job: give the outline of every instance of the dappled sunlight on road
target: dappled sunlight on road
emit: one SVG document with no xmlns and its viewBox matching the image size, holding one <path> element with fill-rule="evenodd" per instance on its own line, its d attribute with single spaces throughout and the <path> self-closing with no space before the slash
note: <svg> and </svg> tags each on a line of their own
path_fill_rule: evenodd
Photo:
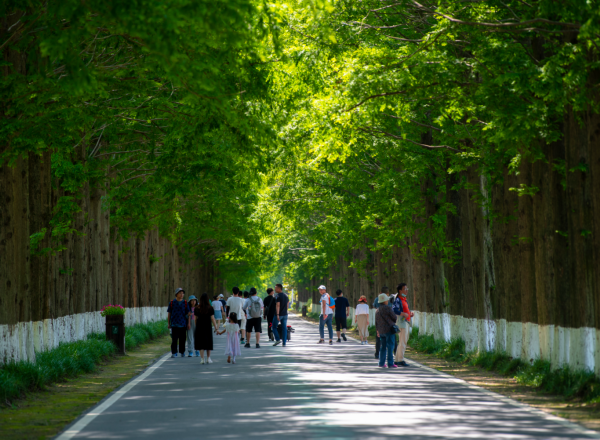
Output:
<svg viewBox="0 0 600 440">
<path fill-rule="evenodd" d="M 540 438 L 588 438 L 577 431 L 469 387 L 453 378 L 435 373 L 416 365 L 403 369 L 378 369 L 373 346 L 363 346 L 354 341 L 332 345 L 318 345 L 318 328 L 293 317 L 290 321 L 297 330 L 286 347 L 273 347 L 271 343 L 263 342 L 260 348 L 244 348 L 237 364 L 227 364 L 224 355 L 224 336 L 216 337 L 212 365 L 201 365 L 198 358 L 168 359 L 154 372 L 93 421 L 78 437 L 83 438 L 219 438 L 224 439 L 265 438 L 308 439 L 317 438 L 340 439 L 374 439 L 407 437 L 413 439 L 454 438 L 517 439 Z"/>
</svg>

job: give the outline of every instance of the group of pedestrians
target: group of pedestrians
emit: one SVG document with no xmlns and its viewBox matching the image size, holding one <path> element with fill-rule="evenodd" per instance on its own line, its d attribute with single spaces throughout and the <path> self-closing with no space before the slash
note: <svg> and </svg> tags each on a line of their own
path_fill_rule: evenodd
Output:
<svg viewBox="0 0 600 440">
<path fill-rule="evenodd" d="M 214 296 L 211 302 L 207 293 L 202 294 L 199 300 L 193 295 L 184 300 L 185 292 L 181 287 L 175 291 L 175 298 L 170 301 L 167 310 L 167 319 L 172 339 L 171 348 L 172 358 L 185 357 L 186 349 L 189 357 L 201 357 L 200 364 L 212 364 L 211 353 L 213 349 L 213 328 L 216 335 L 227 333 L 227 341 L 225 353 L 228 363 L 236 363 L 236 359 L 241 353 L 241 346 L 251 349 L 250 338 L 253 331 L 255 335 L 255 347 L 260 349 L 260 339 L 262 332 L 262 318 L 267 320 L 269 340 L 276 346 L 282 343 L 286 347 L 289 298 L 280 283 L 273 288 L 267 289 L 267 296 L 264 302 L 258 295 L 255 287 L 243 292 L 237 287 L 232 288 L 232 296 L 225 300 L 223 295 Z M 221 319 L 224 324 L 221 331 Z"/>
<path fill-rule="evenodd" d="M 414 315 L 409 308 L 407 300 L 408 288 L 406 283 L 400 283 L 397 287 L 397 294 L 389 296 L 389 287 L 383 286 L 380 293 L 375 299 L 373 306 L 376 310 L 375 318 L 377 334 L 375 356 L 379 361 L 379 367 L 397 368 L 400 366 L 407 367 L 404 357 L 411 327 L 411 319 Z M 346 330 L 350 307 L 348 300 L 343 295 L 342 290 L 337 290 L 335 300 L 327 293 L 326 286 L 322 285 L 318 289 L 321 295 L 320 302 L 321 311 L 319 320 L 320 344 L 325 344 L 324 334 L 325 326 L 328 330 L 329 344 L 333 346 L 333 331 L 332 320 L 335 315 L 337 342 L 346 341 Z M 369 307 L 367 299 L 363 294 L 358 300 L 353 321 L 357 326 L 362 345 L 368 345 Z"/>
</svg>

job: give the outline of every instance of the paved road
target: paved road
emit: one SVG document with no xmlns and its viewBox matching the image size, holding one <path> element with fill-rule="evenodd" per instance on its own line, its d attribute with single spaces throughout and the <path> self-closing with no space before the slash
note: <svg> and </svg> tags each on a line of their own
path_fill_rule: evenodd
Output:
<svg viewBox="0 0 600 440">
<path fill-rule="evenodd" d="M 413 363 L 410 368 L 393 370 L 376 368 L 373 346 L 363 346 L 353 341 L 332 346 L 317 345 L 318 331 L 316 326 L 292 317 L 289 322 L 297 329 L 287 347 L 275 347 L 266 343 L 259 349 L 245 349 L 235 365 L 227 364 L 223 354 L 225 335 L 217 337 L 213 365 L 200 365 L 199 358 L 164 358 L 140 376 L 111 395 L 73 425 L 59 438 L 120 439 L 195 439 L 199 438 L 236 439 L 254 438 L 269 439 L 382 439 L 403 437 L 413 439 L 483 438 L 487 439 L 566 438 L 592 438 L 583 429 L 469 385 L 461 381 Z"/>
</svg>

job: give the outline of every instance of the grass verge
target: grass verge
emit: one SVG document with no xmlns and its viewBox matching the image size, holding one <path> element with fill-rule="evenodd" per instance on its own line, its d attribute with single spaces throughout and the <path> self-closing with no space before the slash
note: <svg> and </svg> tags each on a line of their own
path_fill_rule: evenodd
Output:
<svg viewBox="0 0 600 440">
<path fill-rule="evenodd" d="M 584 402 L 595 403 L 600 402 L 600 380 L 593 372 L 585 371 L 573 371 L 568 366 L 552 370 L 550 362 L 542 360 L 535 360 L 532 365 L 517 358 L 513 358 L 503 352 L 467 352 L 463 339 L 454 339 L 448 342 L 437 340 L 431 335 L 419 335 L 419 328 L 414 326 L 409 339 L 408 345 L 419 352 L 431 354 L 444 359 L 482 368 L 488 371 L 492 371 L 508 377 L 513 377 L 520 384 L 528 386 L 570 399 L 577 398 Z"/>
<path fill-rule="evenodd" d="M 9 362 L 0 368 L 0 402 L 10 405 L 13 400 L 23 397 L 29 391 L 43 390 L 50 384 L 54 383 L 86 373 L 94 371 L 100 362 L 115 354 L 116 348 L 112 342 L 106 341 L 104 333 L 89 334 L 87 339 L 69 343 L 62 343 L 56 348 L 47 352 L 36 353 L 36 362 L 27 361 Z M 126 349 L 131 349 L 147 341 L 169 333 L 165 320 L 152 323 L 138 324 L 126 329 Z"/>
</svg>

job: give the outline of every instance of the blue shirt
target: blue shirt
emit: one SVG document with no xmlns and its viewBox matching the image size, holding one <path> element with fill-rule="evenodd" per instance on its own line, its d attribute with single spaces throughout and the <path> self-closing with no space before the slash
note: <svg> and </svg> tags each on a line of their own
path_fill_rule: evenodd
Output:
<svg viewBox="0 0 600 440">
<path fill-rule="evenodd" d="M 187 301 L 183 300 L 182 301 L 178 301 L 175 299 L 170 302 L 170 303 L 166 312 L 171 313 L 171 327 L 187 327 L 188 320 L 187 318 L 190 310 Z"/>
</svg>

